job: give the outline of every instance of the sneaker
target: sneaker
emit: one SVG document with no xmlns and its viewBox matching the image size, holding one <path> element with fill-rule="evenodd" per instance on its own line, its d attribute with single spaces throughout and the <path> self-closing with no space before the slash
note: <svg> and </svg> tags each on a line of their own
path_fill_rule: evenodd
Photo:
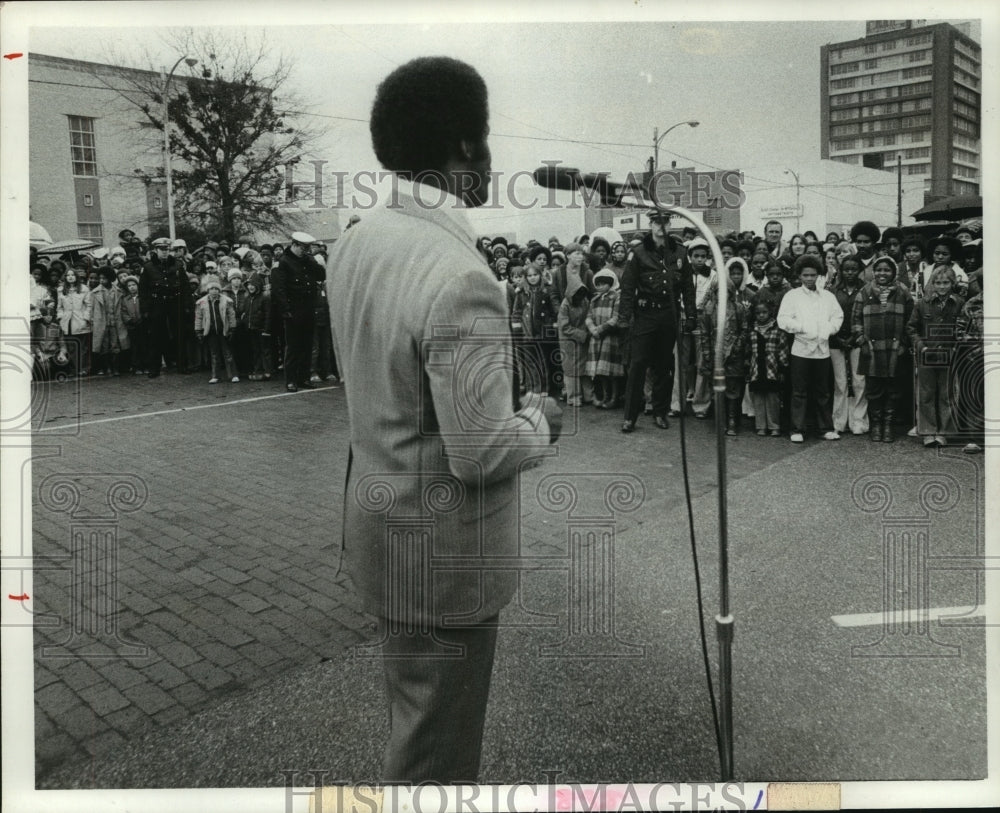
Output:
<svg viewBox="0 0 1000 813">
<path fill-rule="evenodd" d="M 937 435 L 934 439 L 937 444 L 941 447 L 944 447 L 948 445 L 947 440 L 944 436 Z"/>
<path fill-rule="evenodd" d="M 834 441 L 839 440 L 841 436 L 838 431 L 831 430 L 826 432 L 823 436 L 824 440 L 830 441 Z"/>
<path fill-rule="evenodd" d="M 309 381 L 312 383 L 319 383 L 323 380 L 321 378 L 318 374 L 314 374 L 310 376 Z"/>
<path fill-rule="evenodd" d="M 331 374 L 326 375 L 324 380 L 333 382 L 337 381 L 337 377 L 336 375 L 331 373 Z"/>
<path fill-rule="evenodd" d="M 211 380 L 210 378 L 209 384 L 215 384 L 219 383 L 219 379 L 214 377 Z"/>
<path fill-rule="evenodd" d="M 765 429 L 760 429 L 756 431 L 757 436 L 759 436 L 763 437 L 767 435 L 767 430 Z"/>
<path fill-rule="evenodd" d="M 982 448 L 978 443 L 970 442 L 963 447 L 963 452 L 969 454 L 973 454 L 982 452 Z"/>
<path fill-rule="evenodd" d="M 771 429 L 768 434 L 772 437 L 781 437 L 782 435 L 780 429 Z"/>
<path fill-rule="evenodd" d="M 239 383 L 240 380 L 238 376 L 234 376 L 231 380 L 231 383 Z"/>
<path fill-rule="evenodd" d="M 935 437 L 931 436 L 926 436 L 923 440 L 923 445 L 926 447 L 934 446 L 937 441 Z"/>
<path fill-rule="evenodd" d="M 794 432 L 790 436 L 791 442 L 796 443 L 800 443 L 804 442 L 804 437 L 802 433 Z"/>
<path fill-rule="evenodd" d="M 913 426 L 907 433 L 907 436 L 912 437 L 917 437 L 919 434 L 917 426 Z"/>
</svg>

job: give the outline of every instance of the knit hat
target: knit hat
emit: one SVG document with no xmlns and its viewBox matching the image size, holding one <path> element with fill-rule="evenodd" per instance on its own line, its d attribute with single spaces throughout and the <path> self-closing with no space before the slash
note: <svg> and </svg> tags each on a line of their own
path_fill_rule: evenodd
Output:
<svg viewBox="0 0 1000 813">
<path fill-rule="evenodd" d="M 894 279 L 897 277 L 898 269 L 896 262 L 890 257 L 886 255 L 877 257 L 870 267 L 873 273 L 879 265 L 886 265 L 891 269 Z"/>
<path fill-rule="evenodd" d="M 221 290 L 222 286 L 219 277 L 214 274 L 207 274 L 202 278 L 201 289 L 203 292 L 207 292 L 214 287 Z"/>
<path fill-rule="evenodd" d="M 491 252 L 494 258 L 502 256 L 507 257 L 507 247 L 503 244 L 498 243 L 494 243 L 491 248 Z"/>
<path fill-rule="evenodd" d="M 686 243 L 687 252 L 690 253 L 697 248 L 704 248 L 711 257 L 711 250 L 707 241 L 700 237 L 695 237 Z"/>
<path fill-rule="evenodd" d="M 258 273 L 254 273 L 249 276 L 246 283 L 248 286 L 253 285 L 259 290 L 263 290 L 263 281 L 261 275 Z"/>
<path fill-rule="evenodd" d="M 740 257 L 734 256 L 727 261 L 725 266 L 727 274 L 733 265 L 738 265 L 742 268 L 744 280 L 745 281 L 749 274 L 749 267 L 745 260 Z"/>
<path fill-rule="evenodd" d="M 232 281 L 233 279 L 238 277 L 242 282 L 243 278 L 243 273 L 237 269 L 233 269 L 228 272 L 227 277 L 227 281 Z"/>
<path fill-rule="evenodd" d="M 619 287 L 619 281 L 617 275 L 610 268 L 604 268 L 596 273 L 593 279 L 593 283 L 595 286 L 601 282 L 607 282 L 613 291 Z"/>
</svg>

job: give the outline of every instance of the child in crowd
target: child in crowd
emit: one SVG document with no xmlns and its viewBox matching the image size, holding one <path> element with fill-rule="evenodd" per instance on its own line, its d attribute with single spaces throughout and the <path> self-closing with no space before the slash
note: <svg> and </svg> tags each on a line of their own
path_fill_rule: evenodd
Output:
<svg viewBox="0 0 1000 813">
<path fill-rule="evenodd" d="M 115 271 L 109 266 L 99 269 L 100 284 L 92 292 L 92 346 L 95 362 L 94 366 L 97 375 L 109 374 L 117 377 L 120 373 L 120 353 L 129 349 L 127 329 L 121 316 L 121 298 L 120 289 L 114 284 L 116 276 Z"/>
<path fill-rule="evenodd" d="M 959 343 L 957 357 L 955 363 L 956 401 L 953 415 L 958 429 L 969 441 L 962 450 L 966 453 L 981 453 L 984 436 L 985 377 L 984 360 L 984 319 L 983 294 L 981 290 L 966 302 L 956 322 L 956 337 Z"/>
<path fill-rule="evenodd" d="M 273 374 L 272 350 L 270 333 L 271 313 L 270 296 L 263 292 L 263 281 L 260 274 L 254 272 L 247 281 L 246 323 L 252 354 L 252 370 L 250 380 L 269 380 Z"/>
<path fill-rule="evenodd" d="M 61 382 L 73 375 L 73 369 L 69 361 L 60 327 L 54 318 L 56 305 L 52 300 L 44 300 L 36 306 L 39 316 L 33 343 L 33 379 L 37 381 L 46 381 L 53 380 Z"/>
<path fill-rule="evenodd" d="M 956 324 L 965 302 L 955 291 L 955 273 L 949 265 L 939 265 L 933 271 L 929 280 L 929 287 L 921 301 L 914 305 L 907 326 L 907 332 L 918 369 L 917 432 L 924 436 L 924 446 L 946 446 L 948 435 L 955 432 L 949 388 L 951 368 L 955 347 Z"/>
<path fill-rule="evenodd" d="M 870 438 L 874 442 L 895 442 L 893 420 L 900 390 L 897 372 L 898 360 L 907 350 L 907 327 L 913 307 L 913 300 L 908 291 L 896 281 L 896 264 L 891 258 L 884 256 L 876 259 L 872 264 L 873 281 L 865 285 L 857 295 L 853 309 L 854 345 L 860 348 L 858 373 L 866 376 Z"/>
<path fill-rule="evenodd" d="M 853 338 L 853 311 L 855 300 L 862 287 L 860 280 L 861 265 L 859 260 L 854 256 L 845 258 L 840 269 L 838 281 L 832 290 L 844 315 L 841 327 L 837 333 L 830 338 L 830 352 L 834 378 L 833 409 L 834 429 L 840 433 L 849 429 L 854 436 L 868 433 L 868 404 L 865 392 L 865 377 L 858 372 L 860 349 L 855 346 Z"/>
<path fill-rule="evenodd" d="M 220 280 L 213 275 L 206 275 L 202 282 L 206 295 L 200 298 L 196 304 L 195 321 L 195 333 L 208 344 L 211 357 L 212 377 L 209 384 L 219 383 L 220 355 L 224 361 L 226 374 L 234 384 L 239 382 L 230 346 L 229 339 L 236 324 L 235 308 L 230 298 L 222 294 Z"/>
<path fill-rule="evenodd" d="M 828 339 L 839 331 L 843 318 L 841 307 L 832 293 L 818 288 L 817 279 L 824 263 L 817 257 L 803 254 L 794 261 L 793 272 L 800 280 L 800 286 L 788 292 L 782 299 L 777 318 L 779 327 L 793 336 L 790 363 L 790 375 L 792 382 L 791 412 L 792 442 L 803 443 L 807 420 L 807 408 L 811 400 L 814 405 L 816 423 L 825 440 L 838 440 L 841 436 L 833 428 L 830 385 L 832 374 Z"/>
<path fill-rule="evenodd" d="M 560 394 L 560 386 L 557 380 L 558 361 L 552 350 L 558 350 L 556 323 L 560 303 L 555 302 L 554 288 L 543 283 L 540 270 L 533 264 L 527 267 L 523 284 L 516 295 L 512 315 L 513 321 L 522 323 L 524 331 L 526 372 L 525 383 L 528 391 L 545 392 L 557 398 Z"/>
<path fill-rule="evenodd" d="M 728 292 L 724 327 L 723 350 L 725 385 L 726 435 L 736 435 L 739 431 L 741 408 L 747 372 L 746 357 L 746 308 L 739 295 L 735 279 L 727 273 L 724 277 Z M 700 374 L 704 380 L 711 382 L 714 370 L 718 306 L 718 281 L 715 281 L 706 295 L 701 315 L 700 356 Z M 730 264 L 743 264 L 742 259 L 734 258 Z"/>
<path fill-rule="evenodd" d="M 142 368 L 147 354 L 146 335 L 146 327 L 143 322 L 138 293 L 138 278 L 133 275 L 127 275 L 124 280 L 126 293 L 121 299 L 119 304 L 122 322 L 126 329 L 131 353 L 131 363 L 129 370 L 136 375 L 146 374 Z"/>
<path fill-rule="evenodd" d="M 762 436 L 769 434 L 773 437 L 780 437 L 780 395 L 783 380 L 787 377 L 789 358 L 789 335 L 779 328 L 769 301 L 762 300 L 753 304 L 754 323 L 750 331 L 748 344 L 747 383 L 753 405 L 757 435 Z"/>
<path fill-rule="evenodd" d="M 904 240 L 901 246 L 902 263 L 899 267 L 899 277 L 898 282 L 906 286 L 916 303 L 922 298 L 923 290 L 921 268 L 924 249 L 918 238 L 911 237 Z"/>
<path fill-rule="evenodd" d="M 593 398 L 593 391 L 591 379 L 587 374 L 588 342 L 590 335 L 587 328 L 587 320 L 590 311 L 589 290 L 576 275 L 568 275 L 566 293 L 560 305 L 557 322 L 559 334 L 559 346 L 562 359 L 563 378 L 567 396 L 566 405 L 579 407 L 591 402 Z"/>
<path fill-rule="evenodd" d="M 64 337 L 70 357 L 77 365 L 77 373 L 79 377 L 88 376 L 90 369 L 92 319 L 92 295 L 90 289 L 78 277 L 75 268 L 67 268 L 63 277 L 63 282 L 57 302 L 58 321 Z"/>
<path fill-rule="evenodd" d="M 690 337 L 689 350 L 687 334 L 681 334 L 677 341 L 680 363 L 687 363 L 686 385 L 692 394 L 690 399 L 694 416 L 699 419 L 706 419 L 709 415 L 712 403 L 712 375 L 705 376 L 699 360 L 700 348 L 700 340 L 698 335 Z M 713 282 L 718 281 L 718 272 L 709 264 L 710 248 L 703 238 L 693 238 L 687 245 L 688 257 L 694 275 L 696 318 L 697 330 L 701 328 L 706 298 Z M 675 380 L 675 390 L 679 386 L 679 382 Z"/>
<path fill-rule="evenodd" d="M 236 316 L 236 325 L 233 331 L 230 341 L 231 348 L 238 376 L 248 376 L 252 353 L 246 327 L 246 310 L 248 293 L 243 285 L 244 277 L 242 272 L 237 269 L 231 269 L 228 274 L 228 284 L 222 291 L 232 300 Z"/>
<path fill-rule="evenodd" d="M 621 398 L 621 382 L 625 372 L 618 327 L 620 286 L 618 276 L 612 268 L 608 267 L 596 273 L 594 277 L 594 284 L 597 291 L 591 299 L 590 310 L 586 320 L 586 325 L 591 337 L 586 368 L 587 375 L 593 379 L 595 391 L 595 405 L 601 409 L 611 409 L 617 407 Z"/>
</svg>

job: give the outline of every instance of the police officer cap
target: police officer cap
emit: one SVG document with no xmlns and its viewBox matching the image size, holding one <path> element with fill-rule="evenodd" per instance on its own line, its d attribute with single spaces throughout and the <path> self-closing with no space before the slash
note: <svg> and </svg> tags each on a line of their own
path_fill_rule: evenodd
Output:
<svg viewBox="0 0 1000 813">
<path fill-rule="evenodd" d="M 660 209 L 656 207 L 649 207 L 645 212 L 646 219 L 650 221 L 667 221 L 671 218 L 671 213 Z"/>
<path fill-rule="evenodd" d="M 171 240 L 166 237 L 162 237 L 156 239 L 152 241 L 151 246 L 154 248 L 165 248 L 169 249 L 171 246 Z"/>
<path fill-rule="evenodd" d="M 186 249 L 187 248 L 185 240 L 179 238 L 174 240 L 173 240 L 170 246 L 172 250 L 173 249 L 182 248 Z"/>
<path fill-rule="evenodd" d="M 308 246 L 313 243 L 316 242 L 314 237 L 304 232 L 295 232 L 290 235 L 290 239 L 294 242 Z"/>
<path fill-rule="evenodd" d="M 687 252 L 690 253 L 698 248 L 704 248 L 711 255 L 711 250 L 707 241 L 700 237 L 694 237 L 686 243 Z"/>
</svg>

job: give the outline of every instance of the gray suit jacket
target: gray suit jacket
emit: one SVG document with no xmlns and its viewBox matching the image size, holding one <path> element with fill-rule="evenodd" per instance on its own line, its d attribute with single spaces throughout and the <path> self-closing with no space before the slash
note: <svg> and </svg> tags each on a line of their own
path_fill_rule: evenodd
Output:
<svg viewBox="0 0 1000 813">
<path fill-rule="evenodd" d="M 397 206 L 376 211 L 338 240 L 328 261 L 328 296 L 337 362 L 345 379 L 352 455 L 345 489 L 342 567 L 349 574 L 370 612 L 409 626 L 429 627 L 490 618 L 510 600 L 516 587 L 516 560 L 520 550 L 518 483 L 520 469 L 545 454 L 551 432 L 539 408 L 513 409 L 511 344 L 505 295 L 478 251 L 464 212 L 418 204 L 402 182 Z M 422 196 L 422 200 L 438 200 L 437 192 Z"/>
</svg>

